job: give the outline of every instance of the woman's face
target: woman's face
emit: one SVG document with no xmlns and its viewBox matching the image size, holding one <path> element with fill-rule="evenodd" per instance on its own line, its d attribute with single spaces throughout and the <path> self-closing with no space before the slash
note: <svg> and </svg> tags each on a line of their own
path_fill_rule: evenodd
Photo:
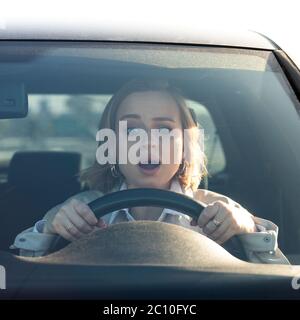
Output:
<svg viewBox="0 0 300 320">
<path fill-rule="evenodd" d="M 118 109 L 116 117 L 116 130 L 118 139 L 117 143 L 118 151 L 120 144 L 124 146 L 121 137 L 127 139 L 127 147 L 124 148 L 127 153 L 127 164 L 120 164 L 120 154 L 118 153 L 119 168 L 124 177 L 129 188 L 143 187 L 162 188 L 168 188 L 171 180 L 178 170 L 182 157 L 183 142 L 182 131 L 182 126 L 179 109 L 174 99 L 167 93 L 156 91 L 148 91 L 142 92 L 132 93 L 124 99 Z M 132 163 L 130 156 L 130 148 L 140 140 L 128 141 L 129 136 L 134 138 L 144 130 L 147 134 L 147 139 L 143 139 L 140 144 L 140 152 L 136 153 L 141 160 L 138 164 Z M 181 133 L 174 139 L 169 139 L 169 144 L 162 144 L 162 139 L 151 139 L 151 131 L 157 138 L 157 133 L 162 136 L 166 136 L 174 129 Z M 126 121 L 127 129 L 119 129 L 119 121 Z M 169 157 L 169 161 L 163 160 Z M 163 159 L 163 155 L 168 156 Z M 173 149 L 176 145 L 176 150 Z"/>
</svg>

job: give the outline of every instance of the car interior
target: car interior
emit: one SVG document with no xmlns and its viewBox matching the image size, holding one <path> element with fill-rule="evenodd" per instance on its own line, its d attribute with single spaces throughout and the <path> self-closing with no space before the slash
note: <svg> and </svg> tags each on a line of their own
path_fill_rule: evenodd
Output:
<svg viewBox="0 0 300 320">
<path fill-rule="evenodd" d="M 7 173 L 7 182 L 1 183 L 1 207 L 6 209 L 1 212 L 10 218 L 1 220 L 1 237 L 0 235 L 1 250 L 7 250 L 14 241 L 15 235 L 35 224 L 35 222 L 41 219 L 41 213 L 45 213 L 54 206 L 64 201 L 81 190 L 77 175 L 80 170 L 80 154 L 75 152 L 38 151 L 34 152 L 26 151 L 28 152 L 16 152 L 10 161 Z M 30 215 L 24 214 L 30 211 Z"/>
<path fill-rule="evenodd" d="M 88 187 L 79 182 L 79 172 L 94 161 L 96 146 L 95 136 L 98 122 L 104 107 L 110 96 L 129 79 L 146 77 L 167 79 L 182 91 L 197 115 L 198 122 L 204 129 L 209 174 L 199 186 L 228 196 L 241 204 L 256 216 L 271 220 L 279 226 L 279 247 L 290 259 L 292 263 L 300 264 L 300 218 L 299 213 L 300 147 L 298 141 L 300 132 L 298 115 L 295 106 L 298 102 L 269 52 L 250 53 L 248 56 L 263 55 L 267 63 L 262 71 L 249 68 L 178 66 L 169 65 L 158 57 L 155 62 L 137 61 L 126 61 L 126 55 L 122 58 L 106 58 L 107 53 L 97 56 L 88 51 L 78 56 L 67 53 L 57 45 L 48 49 L 47 44 L 36 47 L 31 44 L 20 54 L 13 45 L 0 49 L 0 81 L 21 81 L 25 86 L 29 101 L 29 114 L 26 118 L 1 120 L 0 137 L 0 147 L 4 157 L 0 159 L 0 250 L 18 254 L 9 248 L 18 233 L 33 226 L 51 208 Z M 37 139 L 38 134 L 46 143 Z M 63 44 L 68 48 L 76 45 Z M 94 102 L 88 106 L 90 98 Z"/>
</svg>

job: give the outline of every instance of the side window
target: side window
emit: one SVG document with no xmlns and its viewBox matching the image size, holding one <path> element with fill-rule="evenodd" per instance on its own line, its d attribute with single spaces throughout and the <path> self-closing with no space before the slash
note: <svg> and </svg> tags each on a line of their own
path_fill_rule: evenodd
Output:
<svg viewBox="0 0 300 320">
<path fill-rule="evenodd" d="M 224 170 L 226 165 L 226 161 L 222 146 L 215 126 L 211 116 L 209 112 L 205 106 L 195 101 L 187 100 L 187 105 L 194 110 L 197 117 L 197 120 L 200 125 L 200 127 L 204 129 L 204 148 L 205 154 L 207 158 L 207 167 L 209 176 L 212 176 Z"/>
<path fill-rule="evenodd" d="M 47 94 L 43 95 L 29 94 L 29 113 L 27 117 L 23 119 L 10 119 L 1 121 L 0 132 L 0 143 L 1 147 L 0 164 L 7 164 L 16 151 L 80 151 L 82 155 L 82 168 L 85 168 L 92 164 L 95 158 L 97 126 L 104 108 L 110 97 L 109 95 L 57 95 Z"/>
</svg>

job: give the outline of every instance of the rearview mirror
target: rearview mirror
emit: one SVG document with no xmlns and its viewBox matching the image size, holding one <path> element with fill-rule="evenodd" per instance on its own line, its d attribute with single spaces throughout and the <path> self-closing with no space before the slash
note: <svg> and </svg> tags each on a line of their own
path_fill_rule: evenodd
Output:
<svg viewBox="0 0 300 320">
<path fill-rule="evenodd" d="M 26 93 L 24 83 L 8 83 L 0 82 L 0 119 L 19 118 L 27 117 L 26 116 L 28 112 L 28 98 Z"/>
</svg>

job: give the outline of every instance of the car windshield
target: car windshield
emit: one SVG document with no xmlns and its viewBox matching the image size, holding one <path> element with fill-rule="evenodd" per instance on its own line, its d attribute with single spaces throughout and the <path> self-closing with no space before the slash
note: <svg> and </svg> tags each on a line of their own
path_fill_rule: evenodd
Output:
<svg viewBox="0 0 300 320">
<path fill-rule="evenodd" d="M 0 249 L 18 254 L 17 249 L 11 249 L 17 235 L 41 221 L 49 210 L 72 196 L 92 188 L 78 179 L 79 173 L 95 164 L 98 143 L 96 136 L 103 111 L 114 94 L 125 84 L 135 79 L 164 79 L 180 90 L 188 108 L 193 110 L 193 114 L 204 133 L 204 150 L 208 174 L 200 180 L 199 189 L 207 189 L 233 199 L 255 216 L 272 221 L 279 227 L 278 245 L 292 263 L 300 264 L 300 223 L 299 212 L 300 144 L 299 102 L 272 51 L 211 46 L 198 46 L 136 43 L 28 41 L 2 41 L 0 49 L 0 80 L 2 84 L 15 84 L 24 88 L 28 99 L 28 114 L 25 118 L 0 120 Z"/>
</svg>

